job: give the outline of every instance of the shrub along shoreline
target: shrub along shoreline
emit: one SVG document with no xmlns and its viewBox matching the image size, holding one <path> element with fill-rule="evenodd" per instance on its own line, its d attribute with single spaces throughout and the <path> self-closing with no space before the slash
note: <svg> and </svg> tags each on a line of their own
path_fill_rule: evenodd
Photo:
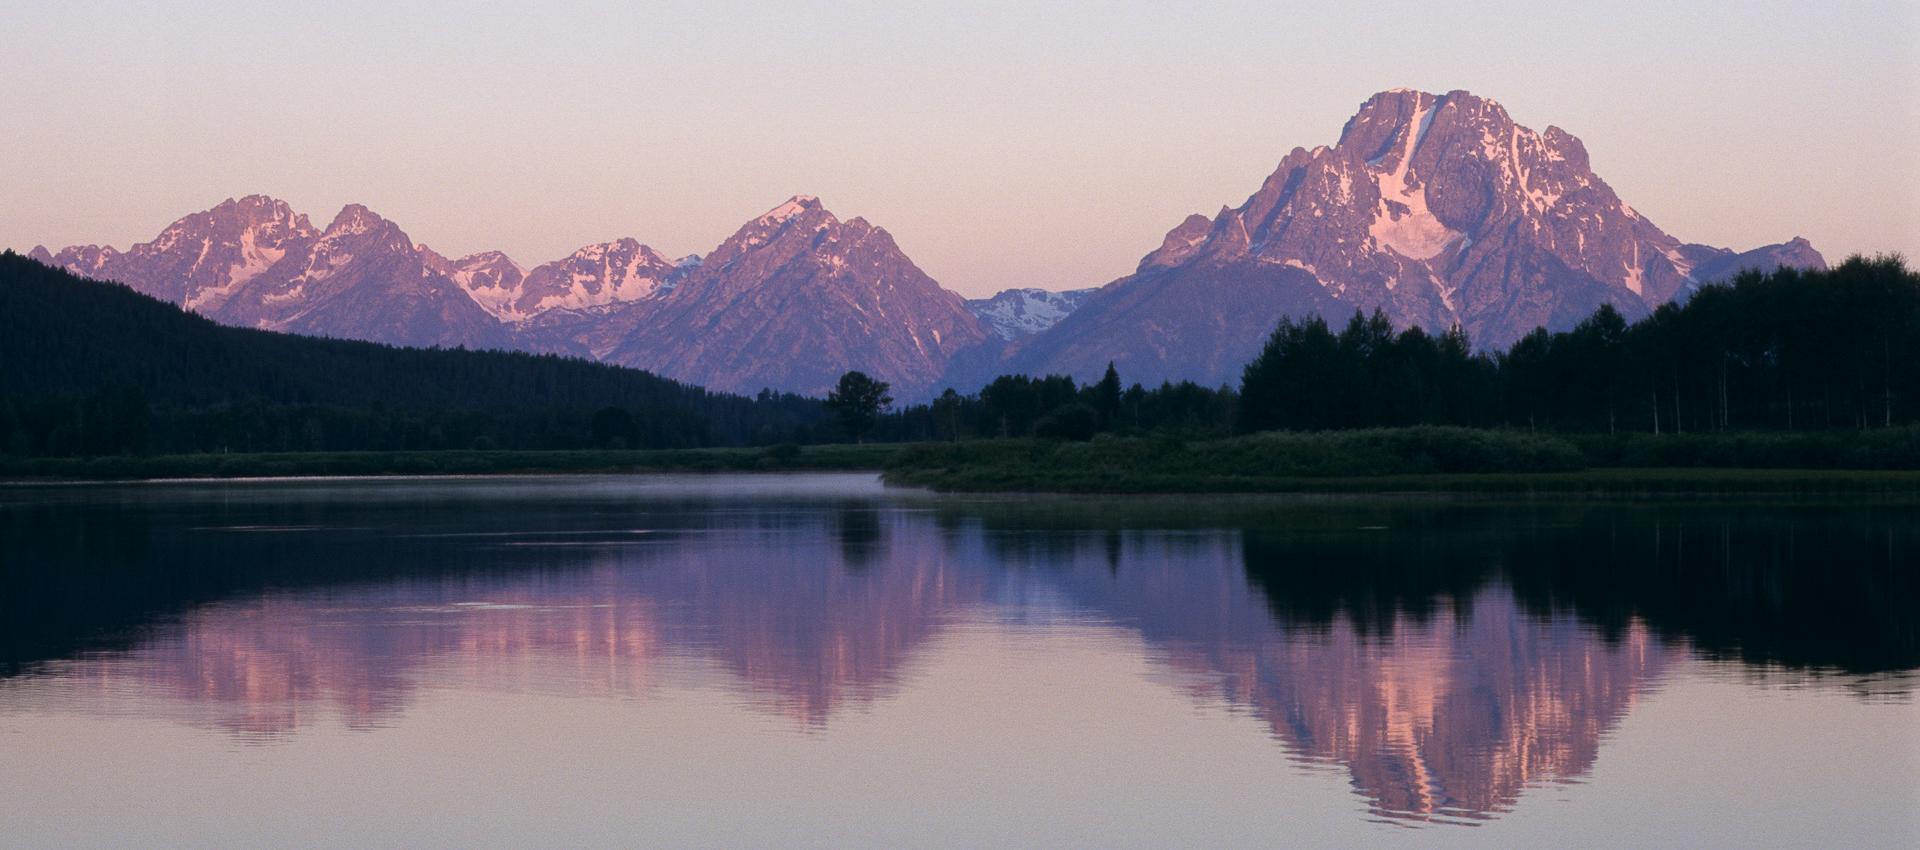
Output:
<svg viewBox="0 0 1920 850">
<path fill-rule="evenodd" d="M 1158 492 L 1424 492 L 1709 493 L 1920 492 L 1920 428 L 1881 429 L 1870 433 L 1722 434 L 1654 437 L 1650 435 L 1549 435 L 1519 431 L 1432 427 L 1315 432 L 1272 432 L 1222 439 L 1183 441 L 1165 438 L 1101 438 L 1089 442 L 989 441 L 915 445 L 896 455 L 886 472 L 889 482 L 953 491 Z"/>
</svg>

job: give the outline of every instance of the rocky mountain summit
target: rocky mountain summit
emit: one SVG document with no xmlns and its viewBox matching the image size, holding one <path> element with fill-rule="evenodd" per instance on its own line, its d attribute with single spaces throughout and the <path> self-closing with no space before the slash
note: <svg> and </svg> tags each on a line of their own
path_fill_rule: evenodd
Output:
<svg viewBox="0 0 1920 850">
<path fill-rule="evenodd" d="M 1395 324 L 1439 331 L 1459 324 L 1479 347 L 1502 348 L 1539 325 L 1562 330 L 1607 303 L 1631 317 L 1745 268 L 1790 265 L 1824 267 L 1824 259 L 1801 238 L 1743 253 L 1681 242 L 1639 214 L 1593 172 L 1583 143 L 1557 126 L 1538 131 L 1517 124 L 1499 104 L 1462 91 L 1437 94 L 1402 89 L 1374 94 L 1345 126 L 1335 146 L 1292 149 L 1258 190 L 1238 207 L 1224 207 L 1214 216 L 1190 215 L 1141 261 L 1135 273 L 1102 288 L 1050 331 L 1014 344 L 999 367 L 1006 371 L 1097 377 L 1109 359 L 1143 380 L 1190 378 L 1211 384 L 1233 380 L 1281 315 L 1325 315 L 1338 322 L 1354 310 L 1382 309 Z"/>
<path fill-rule="evenodd" d="M 846 370 L 861 369 L 893 383 L 900 398 L 915 398 L 933 391 L 953 355 L 984 340 L 987 332 L 958 295 L 942 288 L 910 261 L 887 231 L 859 218 L 842 221 L 811 196 L 796 196 L 752 221 L 722 243 L 667 294 L 630 305 L 608 319 L 620 330 L 603 359 L 718 389 L 749 392 L 765 387 L 823 395 Z"/>
</svg>

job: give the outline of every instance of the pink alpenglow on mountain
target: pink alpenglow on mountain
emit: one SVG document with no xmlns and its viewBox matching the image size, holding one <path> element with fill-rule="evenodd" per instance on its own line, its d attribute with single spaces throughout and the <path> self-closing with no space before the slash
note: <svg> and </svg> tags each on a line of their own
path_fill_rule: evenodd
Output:
<svg viewBox="0 0 1920 850">
<path fill-rule="evenodd" d="M 1397 326 L 1442 331 L 1460 324 L 1478 347 L 1502 349 L 1536 327 L 1566 329 L 1606 303 L 1633 317 L 1745 268 L 1824 267 L 1824 259 L 1802 239 L 1742 253 L 1680 242 L 1640 215 L 1592 171 L 1582 142 L 1557 126 L 1539 132 L 1516 124 L 1499 104 L 1461 91 L 1438 95 L 1403 89 L 1380 93 L 1365 101 L 1332 148 L 1294 149 L 1246 202 L 1210 217 L 1188 216 L 1129 276 L 1107 285 L 1049 331 L 1019 342 L 999 366 L 1004 371 L 1097 378 L 1110 359 L 1129 380 L 1191 379 L 1214 384 L 1233 381 L 1282 316 L 1320 314 L 1339 324 L 1354 310 L 1383 309 Z"/>
<path fill-rule="evenodd" d="M 751 392 L 765 387 L 821 395 L 846 371 L 857 369 L 894 384 L 896 398 L 915 398 L 933 391 L 953 355 L 986 339 L 987 332 L 958 295 L 943 288 L 911 262 L 886 231 L 858 217 L 842 222 L 813 196 L 797 196 L 753 220 L 721 244 L 668 293 L 653 301 L 637 303 L 621 311 L 619 341 L 605 353 L 606 359 L 716 389 Z"/>
<path fill-rule="evenodd" d="M 1566 329 L 1607 303 L 1632 318 L 1748 268 L 1824 267 L 1824 258 L 1802 238 L 1741 252 L 1679 241 L 1640 215 L 1591 170 L 1583 143 L 1557 126 L 1539 132 L 1515 123 L 1499 104 L 1459 91 L 1439 95 L 1401 89 L 1368 98 L 1332 147 L 1296 148 L 1242 205 L 1184 219 L 1128 276 L 1095 290 L 1012 289 L 970 302 L 941 287 L 910 260 L 888 232 L 859 218 L 841 221 L 811 196 L 796 196 L 752 220 L 707 255 L 673 260 L 632 237 L 588 245 L 565 258 L 527 269 L 496 250 L 448 260 L 360 205 L 349 205 L 323 230 L 279 201 L 256 194 L 185 217 L 125 252 L 91 244 L 31 255 L 81 275 L 116 280 L 227 324 L 392 343 L 558 352 L 636 367 L 718 390 L 824 393 L 844 371 L 858 369 L 893 384 L 896 399 L 916 402 L 949 387 L 974 390 L 999 373 L 1064 374 L 1095 381 L 1112 360 L 1126 381 L 1233 383 L 1282 317 L 1324 316 L 1338 324 L 1354 311 L 1383 310 L 1396 325 L 1441 332 L 1458 324 L 1482 349 L 1502 349 L 1535 328 Z"/>
<path fill-rule="evenodd" d="M 438 255 L 418 250 L 397 226 L 359 205 L 346 206 L 325 229 L 314 229 L 308 218 L 275 199 L 254 194 L 175 221 L 151 241 L 135 245 L 124 253 L 94 246 L 68 248 L 46 257 L 51 263 L 85 276 L 116 281 L 228 324 L 298 333 L 421 346 L 506 347 L 511 335 L 447 275 L 433 267 Z"/>
<path fill-rule="evenodd" d="M 672 260 L 632 238 L 585 246 L 568 257 L 527 270 L 498 250 L 452 259 L 410 241 L 398 227 L 359 205 L 349 205 L 322 231 L 277 199 L 251 195 L 184 218 L 124 253 L 99 245 L 34 251 L 34 257 L 85 276 L 115 280 L 227 324 L 406 345 L 459 345 L 561 352 L 633 366 L 720 390 L 751 392 L 764 388 L 822 395 L 844 371 L 859 369 L 892 383 L 903 400 L 934 391 L 953 354 L 986 340 L 988 332 L 959 296 L 940 287 L 903 254 L 886 231 L 858 218 L 842 222 L 810 196 L 797 196 L 752 221 L 708 255 Z"/>
</svg>

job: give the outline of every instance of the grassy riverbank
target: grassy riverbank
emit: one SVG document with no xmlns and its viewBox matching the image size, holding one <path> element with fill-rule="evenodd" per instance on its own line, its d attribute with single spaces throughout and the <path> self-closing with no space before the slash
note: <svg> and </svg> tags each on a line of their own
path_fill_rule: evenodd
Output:
<svg viewBox="0 0 1920 850">
<path fill-rule="evenodd" d="M 1088 442 L 1021 440 L 669 450 L 375 452 L 239 454 L 0 460 L 0 480 L 125 480 L 185 478 L 869 470 L 884 472 L 889 483 L 960 492 L 1153 493 L 1380 493 L 1385 492 L 1618 494 L 1920 494 L 1920 429 L 1784 434 L 1569 436 L 1454 428 L 1407 428 L 1326 432 L 1273 432 L 1232 438 L 1188 440 L 1165 436 L 1096 439 Z"/>
</svg>

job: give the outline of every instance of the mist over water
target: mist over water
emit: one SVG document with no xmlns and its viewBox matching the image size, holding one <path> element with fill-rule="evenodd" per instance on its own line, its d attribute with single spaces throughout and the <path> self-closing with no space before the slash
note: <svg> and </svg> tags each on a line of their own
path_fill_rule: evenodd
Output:
<svg viewBox="0 0 1920 850">
<path fill-rule="evenodd" d="M 869 475 L 194 483 L 0 488 L 0 772 L 1 846 L 66 846 L 140 835 L 148 845 L 976 845 L 1363 844 L 1402 841 L 1413 827 L 1424 844 L 1722 845 L 1835 843 L 1897 847 L 1920 835 L 1920 710 L 1914 705 L 1920 530 L 1910 506 L 1299 499 L 947 497 L 883 488 Z"/>
</svg>

